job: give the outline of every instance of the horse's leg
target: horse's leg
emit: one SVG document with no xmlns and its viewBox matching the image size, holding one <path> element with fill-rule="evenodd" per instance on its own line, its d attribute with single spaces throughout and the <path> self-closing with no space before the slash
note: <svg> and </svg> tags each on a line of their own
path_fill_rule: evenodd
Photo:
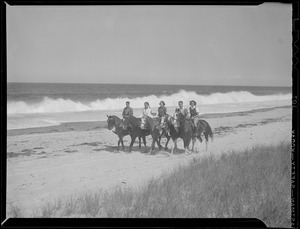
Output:
<svg viewBox="0 0 300 229">
<path fill-rule="evenodd" d="M 118 152 L 119 150 L 119 146 L 121 141 L 119 137 L 117 149 Z"/>
<path fill-rule="evenodd" d="M 184 143 L 185 154 L 189 154 L 189 151 L 187 146 L 185 142 Z"/>
<path fill-rule="evenodd" d="M 161 135 L 158 135 L 156 138 L 157 145 L 158 145 L 160 151 L 162 148 L 162 147 L 160 143 L 161 137 Z M 159 133 L 158 132 L 158 134 L 159 134 Z"/>
<path fill-rule="evenodd" d="M 189 138 L 184 141 L 186 142 L 185 145 L 186 143 L 185 147 L 186 151 L 184 152 L 190 153 L 189 146 L 190 146 L 191 138 Z"/>
<path fill-rule="evenodd" d="M 174 154 L 174 151 L 177 147 L 177 139 L 176 139 L 174 140 L 173 141 L 173 145 L 171 150 L 171 154 Z"/>
<path fill-rule="evenodd" d="M 194 152 L 190 150 L 190 144 L 192 140 L 192 138 L 189 138 L 187 141 L 188 145 L 188 149 L 190 152 L 190 153 Z"/>
<path fill-rule="evenodd" d="M 167 135 L 167 141 L 165 145 L 165 150 L 169 150 L 168 149 L 167 145 L 168 146 L 169 139 L 170 141 L 170 137 L 171 136 Z"/>
<path fill-rule="evenodd" d="M 124 137 L 123 135 L 120 139 L 122 146 L 122 150 L 125 151 L 125 145 L 124 147 L 123 137 Z"/>
<path fill-rule="evenodd" d="M 144 134 L 142 137 L 145 148 L 145 153 L 147 151 L 146 140 L 146 136 Z"/>
<path fill-rule="evenodd" d="M 152 142 L 151 147 L 150 154 L 152 154 L 155 146 L 155 139 L 153 139 Z"/>
<path fill-rule="evenodd" d="M 160 143 L 161 135 L 159 131 L 158 130 L 157 128 L 152 135 L 152 136 L 154 143 L 154 147 L 155 145 L 155 141 L 157 144 L 160 151 L 162 147 Z"/>
<path fill-rule="evenodd" d="M 159 144 L 157 142 L 158 146 L 159 147 L 160 144 L 161 145 L 160 143 L 161 141 L 161 134 L 158 138 L 158 140 Z"/>
<path fill-rule="evenodd" d="M 141 137 L 139 135 L 138 139 L 139 137 L 139 150 L 141 147 Z"/>
<path fill-rule="evenodd" d="M 162 147 L 158 138 L 157 137 L 156 141 L 159 148 L 160 151 L 162 148 Z"/>
<path fill-rule="evenodd" d="M 194 152 L 194 146 L 197 139 L 198 138 L 193 138 L 192 143 L 192 152 Z"/>
<path fill-rule="evenodd" d="M 129 152 L 131 152 L 132 148 L 133 145 L 137 136 L 131 136 L 131 142 L 129 148 Z"/>
<path fill-rule="evenodd" d="M 144 136 L 142 137 L 144 145 L 146 148 L 146 137 Z"/>
<path fill-rule="evenodd" d="M 187 154 L 187 150 L 188 152 L 187 147 L 186 140 L 184 138 L 183 141 L 185 152 L 183 153 Z"/>
</svg>

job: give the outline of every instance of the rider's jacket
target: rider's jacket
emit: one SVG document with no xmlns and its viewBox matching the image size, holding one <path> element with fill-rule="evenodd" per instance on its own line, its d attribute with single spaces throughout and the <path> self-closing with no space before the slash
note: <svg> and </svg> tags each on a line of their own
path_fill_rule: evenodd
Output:
<svg viewBox="0 0 300 229">
<path fill-rule="evenodd" d="M 133 109 L 130 107 L 125 107 L 122 114 L 123 117 L 128 117 L 129 115 L 133 115 Z"/>
<path fill-rule="evenodd" d="M 152 118 L 153 118 L 157 117 L 153 115 L 152 114 L 150 107 L 146 109 L 144 107 L 143 111 L 142 116 L 148 116 Z"/>
</svg>

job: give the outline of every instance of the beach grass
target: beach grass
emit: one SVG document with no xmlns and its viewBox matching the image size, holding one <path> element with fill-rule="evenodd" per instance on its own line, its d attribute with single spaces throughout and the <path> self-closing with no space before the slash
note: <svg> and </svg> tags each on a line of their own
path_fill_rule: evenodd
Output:
<svg viewBox="0 0 300 229">
<path fill-rule="evenodd" d="M 151 179 L 143 186 L 137 189 L 116 187 L 113 191 L 89 192 L 78 195 L 72 195 L 47 204 L 40 210 L 35 212 L 32 217 L 115 217 L 120 218 L 124 217 L 135 218 L 256 218 L 261 220 L 269 227 L 291 227 L 291 142 L 282 142 L 275 145 L 258 145 L 240 152 L 233 151 L 224 153 L 219 156 L 208 156 L 200 158 L 195 158 L 187 165 L 178 167 L 170 173 L 163 174 L 159 179 Z M 21 210 L 13 206 L 14 217 L 19 217 Z"/>
</svg>

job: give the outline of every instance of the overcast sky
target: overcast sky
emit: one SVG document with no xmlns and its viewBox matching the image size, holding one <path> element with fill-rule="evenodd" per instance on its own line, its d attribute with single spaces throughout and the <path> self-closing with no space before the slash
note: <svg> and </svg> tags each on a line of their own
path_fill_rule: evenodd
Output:
<svg viewBox="0 0 300 229">
<path fill-rule="evenodd" d="M 275 3 L 256 6 L 7 6 L 7 62 L 8 82 L 100 83 L 133 83 L 219 85 L 273 86 L 292 86 L 292 5 Z"/>
</svg>

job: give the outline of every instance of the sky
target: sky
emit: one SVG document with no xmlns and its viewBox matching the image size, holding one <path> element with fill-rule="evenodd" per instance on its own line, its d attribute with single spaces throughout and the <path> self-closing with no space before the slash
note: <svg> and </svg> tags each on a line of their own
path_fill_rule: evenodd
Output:
<svg viewBox="0 0 300 229">
<path fill-rule="evenodd" d="M 292 4 L 266 3 L 258 6 L 157 6 L 153 5 L 145 6 L 13 6 L 7 5 L 7 82 L 74 83 L 109 83 L 132 84 L 168 84 L 191 85 L 232 85 L 255 86 L 292 86 Z"/>
</svg>

